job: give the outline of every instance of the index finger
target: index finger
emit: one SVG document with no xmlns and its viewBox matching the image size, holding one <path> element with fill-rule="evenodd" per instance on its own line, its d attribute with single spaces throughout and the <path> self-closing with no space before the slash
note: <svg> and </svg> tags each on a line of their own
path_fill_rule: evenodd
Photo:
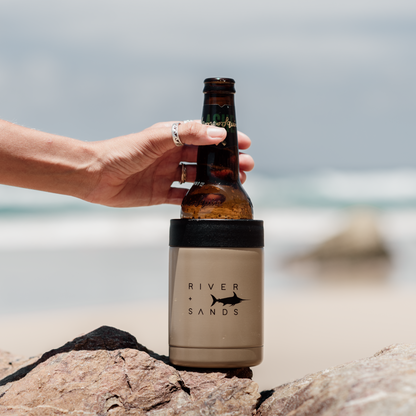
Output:
<svg viewBox="0 0 416 416">
<path fill-rule="evenodd" d="M 251 145 L 251 139 L 245 134 L 239 131 L 238 132 L 238 142 L 239 148 L 240 150 L 244 150 L 248 149 Z"/>
</svg>

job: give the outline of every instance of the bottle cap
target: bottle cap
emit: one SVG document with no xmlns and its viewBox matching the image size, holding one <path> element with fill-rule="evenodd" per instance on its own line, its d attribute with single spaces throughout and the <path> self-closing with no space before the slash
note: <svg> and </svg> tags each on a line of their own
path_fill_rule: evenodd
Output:
<svg viewBox="0 0 416 416">
<path fill-rule="evenodd" d="M 203 93 L 214 92 L 219 92 L 230 93 L 234 94 L 236 91 L 234 86 L 235 82 L 233 79 L 229 78 L 208 78 L 204 80 L 204 86 Z"/>
</svg>

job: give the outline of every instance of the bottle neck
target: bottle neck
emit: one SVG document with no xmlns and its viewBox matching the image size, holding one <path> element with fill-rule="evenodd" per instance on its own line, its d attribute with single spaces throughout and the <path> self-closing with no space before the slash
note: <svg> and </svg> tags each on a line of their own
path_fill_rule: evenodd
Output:
<svg viewBox="0 0 416 416">
<path fill-rule="evenodd" d="M 234 102 L 234 94 L 230 93 L 205 93 L 202 119 L 202 123 L 225 128 L 227 131 L 227 135 L 224 141 L 217 145 L 201 146 L 198 149 L 196 182 L 203 183 L 233 184 L 240 183 L 239 176 L 238 145 L 236 118 Z"/>
</svg>

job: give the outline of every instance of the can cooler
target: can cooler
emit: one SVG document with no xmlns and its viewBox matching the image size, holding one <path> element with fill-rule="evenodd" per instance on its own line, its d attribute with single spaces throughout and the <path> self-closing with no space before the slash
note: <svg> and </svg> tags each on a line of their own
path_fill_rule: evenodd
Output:
<svg viewBox="0 0 416 416">
<path fill-rule="evenodd" d="M 263 352 L 263 254 L 264 240 L 263 221 L 255 220 L 217 220 L 173 219 L 170 226 L 169 273 L 169 354 L 171 363 L 181 366 L 207 368 L 235 368 L 259 365 L 262 360 Z"/>
</svg>

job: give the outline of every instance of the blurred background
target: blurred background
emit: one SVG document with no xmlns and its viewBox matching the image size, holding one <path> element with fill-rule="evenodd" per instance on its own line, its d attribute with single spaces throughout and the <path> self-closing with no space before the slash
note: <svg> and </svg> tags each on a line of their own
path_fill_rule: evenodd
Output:
<svg viewBox="0 0 416 416">
<path fill-rule="evenodd" d="M 266 240 L 265 257 L 266 319 L 265 362 L 255 369 L 255 378 L 263 390 L 328 367 L 367 356 L 392 343 L 416 343 L 414 330 L 416 307 L 416 175 L 415 160 L 416 107 L 416 3 L 410 0 L 351 0 L 347 2 L 297 0 L 242 2 L 237 0 L 202 2 L 188 0 L 143 2 L 130 0 L 3 0 L 0 4 L 0 118 L 35 129 L 87 141 L 101 140 L 142 130 L 158 121 L 201 118 L 203 79 L 218 76 L 235 78 L 238 128 L 250 136 L 256 166 L 244 186 L 254 202 L 255 218 L 265 220 Z M 179 207 L 168 206 L 132 209 L 113 209 L 91 205 L 72 198 L 0 185 L 0 349 L 27 356 L 39 354 L 103 324 L 130 331 L 142 343 L 161 354 L 167 354 L 167 276 L 169 219 L 179 217 Z"/>
</svg>

